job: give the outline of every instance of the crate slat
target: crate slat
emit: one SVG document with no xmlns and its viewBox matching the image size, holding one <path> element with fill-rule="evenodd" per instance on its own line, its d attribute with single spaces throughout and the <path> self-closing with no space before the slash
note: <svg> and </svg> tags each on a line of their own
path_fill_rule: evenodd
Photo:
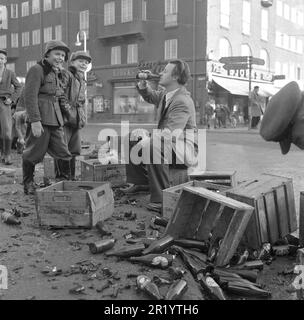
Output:
<svg viewBox="0 0 304 320">
<path fill-rule="evenodd" d="M 269 174 L 262 174 L 255 179 L 241 184 L 236 188 L 227 191 L 227 196 L 237 200 L 251 205 L 255 207 L 254 214 L 247 228 L 243 241 L 254 249 L 259 249 L 265 241 L 273 244 L 280 239 L 297 230 L 297 222 L 293 186 L 292 179 Z"/>
<path fill-rule="evenodd" d="M 212 183 L 219 184 L 232 187 L 236 187 L 237 185 L 236 176 L 236 172 L 234 171 L 201 171 L 197 172 L 192 172 L 189 176 L 191 180 L 204 181 L 210 182 Z"/>
</svg>

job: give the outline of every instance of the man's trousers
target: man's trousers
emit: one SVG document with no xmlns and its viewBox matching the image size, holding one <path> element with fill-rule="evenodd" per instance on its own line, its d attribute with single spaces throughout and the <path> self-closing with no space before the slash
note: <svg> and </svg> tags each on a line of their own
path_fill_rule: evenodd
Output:
<svg viewBox="0 0 304 320">
<path fill-rule="evenodd" d="M 62 127 L 48 126 L 43 126 L 44 132 L 41 137 L 37 138 L 33 136 L 30 123 L 27 129 L 25 149 L 23 153 L 23 161 L 29 162 L 34 165 L 43 161 L 45 154 L 47 153 L 55 159 L 60 159 L 69 161 L 72 157 L 68 149 L 68 147 L 64 137 L 64 132 Z"/>
<path fill-rule="evenodd" d="M 11 155 L 12 135 L 12 123 L 11 106 L 9 105 L 5 105 L 2 99 L 0 99 L 0 150 L 1 152 L 4 157 Z"/>
<path fill-rule="evenodd" d="M 127 182 L 132 184 L 139 185 L 149 185 L 150 187 L 151 197 L 150 201 L 156 203 L 162 203 L 162 191 L 170 187 L 169 176 L 169 171 L 170 167 L 179 168 L 188 168 L 184 165 L 180 164 L 176 165 L 176 156 L 172 150 L 172 162 L 170 165 L 164 161 L 164 152 L 152 146 L 154 145 L 152 139 L 149 146 L 150 150 L 150 164 L 145 164 L 141 163 L 137 165 L 132 162 L 132 156 L 129 157 L 129 164 L 126 165 Z M 160 161 L 156 164 L 153 158 L 153 153 L 159 153 Z M 130 151 L 138 143 L 130 141 Z M 137 155 L 142 156 L 141 150 Z M 162 164 L 157 164 L 160 162 Z"/>
</svg>

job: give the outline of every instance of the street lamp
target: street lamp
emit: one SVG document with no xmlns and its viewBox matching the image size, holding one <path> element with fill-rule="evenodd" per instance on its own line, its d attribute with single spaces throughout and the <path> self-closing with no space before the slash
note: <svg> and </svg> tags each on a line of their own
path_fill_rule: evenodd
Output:
<svg viewBox="0 0 304 320">
<path fill-rule="evenodd" d="M 80 40 L 80 35 L 83 34 L 83 39 L 84 51 L 87 52 L 87 35 L 85 31 L 81 30 L 77 33 L 77 35 L 75 45 L 75 46 L 79 46 L 78 47 L 82 45 L 82 42 Z M 85 109 L 86 123 L 88 118 L 87 112 L 88 110 L 87 95 L 87 75 L 88 69 L 84 74 L 84 78 L 86 82 L 85 93 Z"/>
</svg>

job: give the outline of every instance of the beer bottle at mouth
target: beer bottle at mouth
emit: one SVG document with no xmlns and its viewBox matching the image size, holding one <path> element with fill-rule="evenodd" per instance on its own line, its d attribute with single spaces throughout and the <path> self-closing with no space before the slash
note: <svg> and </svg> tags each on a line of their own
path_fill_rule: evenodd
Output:
<svg viewBox="0 0 304 320">
<path fill-rule="evenodd" d="M 136 76 L 137 81 L 138 80 L 155 81 L 159 81 L 160 79 L 160 75 L 156 74 L 154 74 L 148 70 L 142 70 L 144 71 L 140 71 Z"/>
</svg>

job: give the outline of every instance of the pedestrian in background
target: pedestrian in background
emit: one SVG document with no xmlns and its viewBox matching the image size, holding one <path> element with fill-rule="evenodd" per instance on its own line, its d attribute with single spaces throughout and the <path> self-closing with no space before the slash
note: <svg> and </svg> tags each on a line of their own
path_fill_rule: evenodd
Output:
<svg viewBox="0 0 304 320">
<path fill-rule="evenodd" d="M 72 155 L 72 158 L 70 162 L 70 176 L 71 180 L 75 180 L 75 176 L 76 156 L 81 155 L 81 141 L 80 130 L 84 127 L 86 122 L 85 107 L 86 99 L 85 95 L 86 87 L 86 82 L 84 77 L 89 65 L 93 59 L 91 57 L 87 52 L 81 51 L 73 52 L 70 59 L 70 67 L 65 73 L 66 80 L 65 95 L 66 101 L 64 101 L 61 107 L 64 119 L 64 126 L 65 140 Z M 62 175 L 62 166 L 64 166 L 64 161 L 60 159 L 56 161 L 56 179 L 60 180 L 65 177 Z"/>
<path fill-rule="evenodd" d="M 206 113 L 206 124 L 208 129 L 210 129 L 211 124 L 211 120 L 214 114 L 215 103 L 213 99 L 209 100 L 206 104 L 205 115 Z"/>
<path fill-rule="evenodd" d="M 257 86 L 256 85 L 250 95 L 249 100 L 249 114 L 250 128 L 252 129 L 256 129 L 260 121 L 262 113 L 261 98 L 259 95 L 259 87 Z"/>
<path fill-rule="evenodd" d="M 62 113 L 60 107 L 60 99 L 64 94 L 63 88 L 64 82 L 64 76 L 62 71 L 64 61 L 68 60 L 69 49 L 66 44 L 61 41 L 51 41 L 46 44 L 46 49 L 43 59 L 31 68 L 27 73 L 24 91 L 24 103 L 28 118 L 30 124 L 27 129 L 26 142 L 25 149 L 23 153 L 23 181 L 25 194 L 31 195 L 35 194 L 34 173 L 36 164 L 43 161 L 45 154 L 48 152 L 53 158 L 65 160 L 62 166 L 62 172 L 68 180 L 70 173 L 69 163 L 70 165 L 71 156 L 64 138 L 64 134 L 63 127 L 64 123 Z"/>
<path fill-rule="evenodd" d="M 1 161 L 7 165 L 12 165 L 11 157 L 12 135 L 12 120 L 11 107 L 13 103 L 17 100 L 20 94 L 21 90 L 21 85 L 18 80 L 14 72 L 6 68 L 7 56 L 7 52 L 4 50 L 0 50 L 0 130 L 0 145 Z"/>
</svg>

